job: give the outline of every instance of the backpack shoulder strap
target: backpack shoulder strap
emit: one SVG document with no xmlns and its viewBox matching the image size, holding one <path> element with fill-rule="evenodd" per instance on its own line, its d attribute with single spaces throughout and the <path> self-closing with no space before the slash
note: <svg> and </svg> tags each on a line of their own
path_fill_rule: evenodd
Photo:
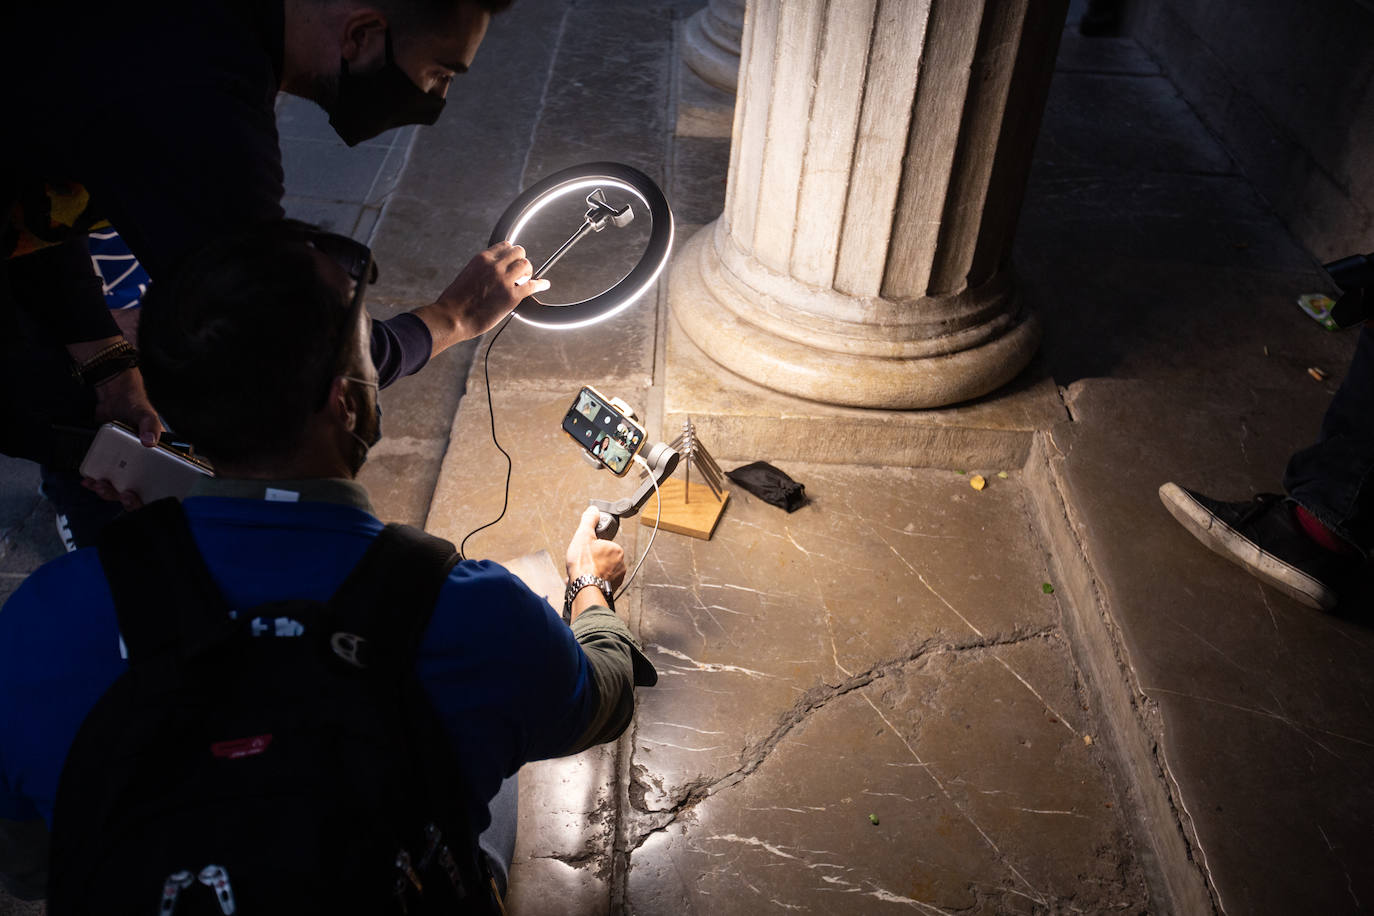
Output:
<svg viewBox="0 0 1374 916">
<path fill-rule="evenodd" d="M 133 667 L 156 663 L 177 666 L 223 639 L 236 627 L 229 617 L 229 608 L 194 542 L 182 507 L 176 499 L 167 497 L 108 523 L 100 536 L 97 550 L 115 605 L 119 627 Z"/>
<path fill-rule="evenodd" d="M 467 810 L 466 781 L 463 765 L 438 720 L 414 670 L 414 658 L 449 572 L 459 560 L 454 544 L 410 526 L 388 524 L 329 601 L 325 613 L 333 654 L 367 671 L 383 683 L 399 686 L 402 713 L 415 756 L 418 778 L 423 781 L 437 819 L 433 842 L 442 844 L 443 871 L 466 907 L 463 912 L 503 913 Z"/>
<path fill-rule="evenodd" d="M 384 668 L 396 675 L 408 671 L 448 574 L 459 558 L 452 543 L 407 525 L 387 524 L 327 604 L 326 616 L 333 652 L 357 667 L 375 670 Z"/>
</svg>

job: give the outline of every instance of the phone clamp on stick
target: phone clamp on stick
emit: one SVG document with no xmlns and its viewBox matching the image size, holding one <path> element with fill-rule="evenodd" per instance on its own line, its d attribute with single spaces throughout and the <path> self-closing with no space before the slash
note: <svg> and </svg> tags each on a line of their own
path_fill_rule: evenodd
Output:
<svg viewBox="0 0 1374 916">
<path fill-rule="evenodd" d="M 596 529 L 596 536 L 601 539 L 612 539 L 618 533 L 620 518 L 638 514 L 654 490 L 670 477 L 677 467 L 681 456 L 666 443 L 659 442 L 648 451 L 645 458 L 649 473 L 631 496 L 612 501 L 593 499 L 589 503 L 601 512 Z"/>
<path fill-rule="evenodd" d="M 531 280 L 541 279 L 554 264 L 575 245 L 590 233 L 603 231 L 608 223 L 616 228 L 622 228 L 634 220 L 634 211 L 628 203 L 617 209 L 606 201 L 603 190 L 598 187 L 584 198 L 589 207 L 585 214 L 583 224 L 556 250 L 552 256 L 533 273 Z"/>
</svg>

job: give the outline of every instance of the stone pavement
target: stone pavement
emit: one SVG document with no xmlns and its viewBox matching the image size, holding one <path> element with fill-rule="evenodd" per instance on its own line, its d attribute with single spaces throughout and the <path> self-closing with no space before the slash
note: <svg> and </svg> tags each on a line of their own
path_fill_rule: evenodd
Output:
<svg viewBox="0 0 1374 916">
<path fill-rule="evenodd" d="M 661 534 L 624 605 L 661 674 L 659 687 L 641 691 L 636 724 L 617 746 L 527 768 L 522 775 L 522 825 L 513 880 L 512 913 L 755 911 L 767 908 L 860 913 L 903 905 L 926 911 L 1145 910 L 1151 897 L 1133 842 L 1112 751 L 1098 741 L 1098 715 L 1078 676 L 1056 598 L 1041 589 L 1050 576 L 1019 467 L 1029 452 L 1029 434 L 1020 446 L 988 450 L 1018 463 L 975 467 L 993 484 L 980 493 L 955 471 L 786 463 L 813 501 L 791 516 L 737 490 L 712 541 Z M 498 436 L 515 456 L 506 520 L 471 539 L 468 554 L 501 559 L 540 549 L 559 557 L 571 522 L 590 496 L 615 497 L 632 486 L 586 467 L 557 425 L 582 380 L 645 408 L 651 432 L 672 438 L 660 405 L 674 357 L 663 353 L 670 320 L 660 299 L 587 331 L 553 334 L 514 324 L 493 345 L 489 372 Z M 659 109 L 620 93 L 623 61 L 596 49 L 635 47 L 660 64 L 648 100 L 671 95 L 673 21 L 630 3 L 591 3 L 568 11 L 563 45 L 581 53 L 554 59 L 549 87 L 579 85 L 556 118 L 575 125 L 575 112 L 640 105 L 623 119 L 640 130 L 579 144 L 578 159 L 621 158 L 664 180 L 684 238 L 718 212 L 728 143 L 700 138 L 671 140 Z M 454 541 L 500 512 L 505 466 L 491 443 L 481 360 L 471 370 L 427 523 Z M 563 163 L 568 133 L 539 124 L 528 158 L 551 165 L 525 175 L 527 183 Z M 735 451 L 742 444 L 723 437 L 706 441 L 727 468 L 769 453 Z M 620 539 L 634 557 L 645 549 L 647 530 L 627 524 Z M 607 8 L 637 40 L 632 43 L 598 27 Z M 1065 415 L 1062 405 L 1042 418 L 1044 426 Z"/>
<path fill-rule="evenodd" d="M 1187 857 L 1219 908 L 1231 913 L 1354 912 L 1374 901 L 1374 717 L 1369 590 L 1348 600 L 1340 617 L 1307 611 L 1201 548 L 1161 509 L 1155 490 L 1167 480 L 1228 500 L 1277 489 L 1288 455 L 1314 440 L 1322 413 L 1348 366 L 1355 335 L 1325 333 L 1293 305 L 1297 294 L 1331 289 L 1312 256 L 1297 246 L 1169 82 L 1132 41 L 1065 41 L 1020 229 L 1019 263 L 1026 291 L 1045 304 L 1046 338 L 1040 368 L 1064 387 L 1069 419 L 1050 428 L 1029 468 L 1068 622 L 1086 677 L 1098 690 L 1156 854 L 1164 862 Z M 1164 870 L 1182 900 L 1197 899 L 1185 868 Z M 1307 375 L 1308 366 L 1328 372 L 1324 382 Z"/>
<path fill-rule="evenodd" d="M 737 492 L 711 542 L 661 535 L 629 598 L 630 617 L 664 675 L 659 687 L 642 691 L 635 727 L 616 747 L 526 770 L 512 912 L 976 911 L 1341 912 L 1370 899 L 1370 682 L 1365 621 L 1308 613 L 1195 545 L 1162 510 L 1154 491 L 1168 478 L 1234 498 L 1275 486 L 1287 454 L 1309 440 L 1349 358 L 1354 338 L 1322 332 L 1292 306 L 1297 293 L 1328 288 L 1313 259 L 1297 247 L 1152 61 L 1131 40 L 1085 40 L 1066 34 L 1018 239 L 1023 292 L 1047 322 L 1043 354 L 1007 395 L 947 411 L 949 430 L 912 445 L 911 468 L 809 464 L 796 440 L 775 443 L 814 501 L 791 517 Z M 660 302 L 591 332 L 554 336 L 515 326 L 494 345 L 491 391 L 502 442 L 517 444 L 508 517 L 470 542 L 472 554 L 505 558 L 536 548 L 558 555 L 568 521 L 587 497 L 616 492 L 572 456 L 555 423 L 583 379 L 646 406 L 652 432 L 673 435 L 672 408 L 697 374 L 723 407 L 752 402 L 791 420 L 782 400 L 703 363 L 678 345 L 660 290 Z M 485 400 L 474 396 L 459 411 L 428 521 L 431 529 L 456 538 L 499 512 L 503 465 L 490 444 Z M 615 2 L 573 6 L 549 80 L 566 109 L 548 115 L 575 124 L 577 110 L 624 109 L 617 66 L 587 63 L 628 43 L 583 23 Z M 666 181 L 683 237 L 718 213 L 727 142 L 678 136 L 646 170 Z M 655 138 L 562 135 L 541 121 L 528 157 L 539 163 L 571 142 L 583 158 L 623 158 L 643 168 Z M 708 443 L 725 465 L 775 454 L 720 422 Z M 887 436 L 902 417 L 840 410 L 831 417 L 855 436 Z M 1010 410 L 1008 402 L 1050 384 L 1058 409 Z M 650 132 L 663 122 L 653 104 L 624 118 Z M 994 485 L 978 493 L 958 471 L 982 471 Z M 627 550 L 644 550 L 644 530 L 626 530 Z M 659 74 L 674 95 L 668 54 Z M 468 380 L 483 395 L 480 363 Z"/>
<path fill-rule="evenodd" d="M 979 402 L 973 422 L 966 406 L 940 412 L 952 433 L 929 435 L 888 465 L 794 452 L 776 460 L 807 487 L 810 503 L 790 516 L 736 489 L 710 542 L 662 533 L 622 604 L 662 674 L 659 686 L 641 691 L 635 724 L 617 744 L 524 770 L 512 914 L 635 912 L 1349 912 L 1374 901 L 1374 714 L 1368 613 L 1327 616 L 1305 610 L 1197 546 L 1167 515 L 1154 492 L 1166 479 L 1232 499 L 1276 487 L 1286 455 L 1309 441 L 1349 359 L 1354 337 L 1324 333 L 1292 305 L 1295 295 L 1328 286 L 1154 63 L 1130 39 L 1083 39 L 1065 32 L 1015 254 L 1024 295 L 1046 322 L 1042 354 L 1008 393 Z M 346 166 L 301 126 L 299 148 L 320 154 L 287 171 L 296 212 L 366 237 L 379 186 L 392 188 L 372 239 L 383 271 L 371 308 L 408 308 L 433 296 L 477 249 L 517 190 L 561 166 L 600 158 L 629 162 L 661 181 L 674 205 L 680 241 L 719 212 L 729 141 L 675 136 L 675 47 L 691 0 L 522 0 L 501 17 L 437 127 L 417 131 L 398 179 L 395 141 L 371 151 L 350 191 L 327 186 Z M 468 542 L 469 555 L 507 559 L 544 549 L 557 559 L 587 498 L 619 496 L 633 485 L 587 467 L 557 425 L 582 382 L 639 405 L 652 434 L 671 439 L 690 379 L 704 377 L 733 403 L 776 401 L 675 345 L 662 282 L 657 297 L 594 329 L 557 334 L 512 324 L 493 345 L 489 370 L 498 436 L 514 457 L 507 517 Z M 491 443 L 481 349 L 459 348 L 383 394 L 385 437 L 364 474 L 384 518 L 418 522 L 456 541 L 500 512 L 505 463 Z M 2 465 L 0 590 L 57 547 L 26 469 Z M 776 455 L 720 425 L 705 442 L 724 466 Z M 892 435 L 902 416 L 848 411 L 833 418 L 855 437 Z M 648 530 L 627 522 L 619 539 L 634 558 L 646 550 Z M 575 264 L 560 278 L 565 287 L 585 281 Z"/>
</svg>

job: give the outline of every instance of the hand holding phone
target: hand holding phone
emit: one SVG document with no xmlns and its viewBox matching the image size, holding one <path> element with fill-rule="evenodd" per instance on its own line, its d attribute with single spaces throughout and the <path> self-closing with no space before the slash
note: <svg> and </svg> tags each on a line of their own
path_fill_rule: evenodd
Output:
<svg viewBox="0 0 1374 916">
<path fill-rule="evenodd" d="M 107 481 L 117 491 L 135 493 L 144 504 L 169 496 L 183 498 L 201 476 L 214 476 L 210 465 L 180 450 L 162 443 L 149 447 L 142 445 L 138 434 L 124 424 L 116 422 L 102 425 L 80 467 L 80 472 L 84 477 Z"/>
</svg>

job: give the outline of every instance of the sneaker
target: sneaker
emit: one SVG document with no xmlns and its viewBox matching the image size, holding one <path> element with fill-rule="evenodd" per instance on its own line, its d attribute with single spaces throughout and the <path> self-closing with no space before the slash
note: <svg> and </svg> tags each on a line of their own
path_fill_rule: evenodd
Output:
<svg viewBox="0 0 1374 916">
<path fill-rule="evenodd" d="M 1229 503 L 1215 500 L 1166 482 L 1159 490 L 1161 500 L 1172 516 L 1209 549 L 1242 567 L 1255 577 L 1309 607 L 1330 611 L 1338 604 L 1337 584 L 1353 564 L 1350 558 L 1333 553 L 1316 544 L 1302 531 L 1293 515 L 1293 500 L 1277 494 L 1258 494 L 1250 501 Z"/>
</svg>

